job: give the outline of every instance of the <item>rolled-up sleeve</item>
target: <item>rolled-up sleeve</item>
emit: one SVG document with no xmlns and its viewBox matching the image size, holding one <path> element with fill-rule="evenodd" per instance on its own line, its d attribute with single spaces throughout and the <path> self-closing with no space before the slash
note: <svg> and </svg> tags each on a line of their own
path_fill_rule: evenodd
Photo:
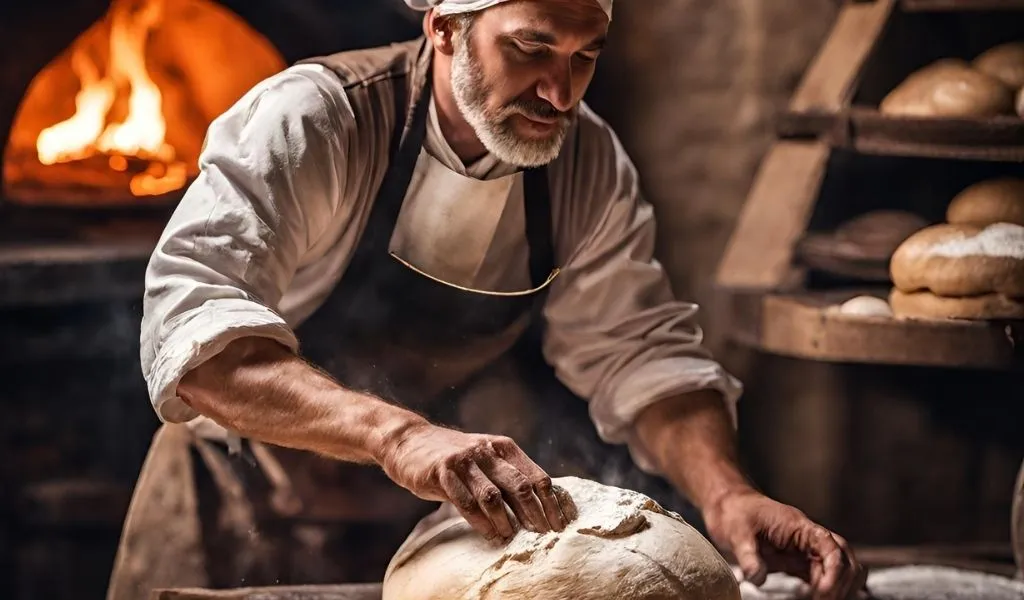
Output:
<svg viewBox="0 0 1024 600">
<path fill-rule="evenodd" d="M 723 369 L 702 345 L 702 331 L 694 320 L 698 306 L 675 299 L 664 269 L 654 257 L 655 225 L 653 208 L 641 198 L 636 171 L 611 130 L 591 124 L 583 139 L 585 153 L 573 177 L 574 209 L 560 219 L 574 222 L 559 229 L 580 230 L 559 276 L 554 282 L 545 308 L 546 330 L 543 351 L 561 381 L 574 393 L 590 401 L 589 411 L 600 435 L 608 443 L 628 443 L 638 467 L 656 473 L 654 461 L 633 440 L 633 424 L 640 413 L 654 403 L 689 392 L 710 389 L 719 391 L 736 425 L 736 404 L 741 394 L 742 384 Z"/>
<path fill-rule="evenodd" d="M 337 166 L 345 152 L 346 136 L 344 98 L 328 92 L 316 74 L 292 68 L 261 83 L 210 125 L 200 159 L 200 171 L 169 221 L 150 260 L 146 273 L 141 334 L 141 361 L 151 400 L 158 415 L 164 422 L 183 422 L 199 416 L 176 395 L 177 386 L 183 375 L 222 350 L 230 342 L 245 335 L 271 338 L 294 350 L 298 347 L 295 335 L 277 309 L 304 253 L 338 208 L 342 175 Z"/>
</svg>

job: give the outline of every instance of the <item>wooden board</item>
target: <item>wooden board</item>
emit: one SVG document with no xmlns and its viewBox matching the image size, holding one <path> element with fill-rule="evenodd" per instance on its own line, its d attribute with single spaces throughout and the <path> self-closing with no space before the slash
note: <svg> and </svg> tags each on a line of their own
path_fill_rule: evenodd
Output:
<svg viewBox="0 0 1024 600">
<path fill-rule="evenodd" d="M 156 590 L 150 595 L 150 600 L 380 600 L 382 593 L 380 584 L 350 584 L 346 585 L 298 586 L 280 586 L 261 588 L 238 588 L 226 590 L 194 589 L 170 589 Z"/>
<path fill-rule="evenodd" d="M 793 283 L 793 256 L 797 242 L 804 233 L 816 200 L 825 171 L 830 151 L 825 143 L 806 141 L 781 141 L 772 147 L 761 164 L 752 189 L 745 203 L 716 275 L 716 285 L 736 289 L 778 290 Z"/>
<path fill-rule="evenodd" d="M 849 105 L 865 63 L 875 48 L 893 8 L 893 0 L 877 0 L 873 2 L 859 2 L 847 3 L 842 7 L 828 39 L 802 78 L 785 112 L 776 125 L 781 137 L 815 136 L 824 131 L 843 130 L 842 111 Z"/>
<path fill-rule="evenodd" d="M 890 116 L 868 107 L 852 107 L 849 112 L 848 130 L 838 135 L 834 131 L 827 134 L 832 145 L 852 148 L 862 152 L 903 156 L 915 156 L 1013 162 L 1024 162 L 1024 119 L 1014 116 L 1004 116 L 981 119 L 914 118 Z"/>
<path fill-rule="evenodd" d="M 1010 550 L 1005 544 L 961 544 L 953 546 L 929 545 L 898 547 L 894 546 L 854 546 L 854 551 L 859 561 L 869 569 L 873 570 L 895 567 L 926 564 L 986 573 L 1006 577 L 1013 577 L 1015 569 L 1011 561 Z"/>
<path fill-rule="evenodd" d="M 1024 10 L 1024 0 L 901 0 L 900 8 L 907 12 L 967 11 L 996 10 Z"/>
<path fill-rule="evenodd" d="M 939 367 L 1020 370 L 1024 367 L 1024 321 L 995 323 L 951 320 L 926 320 L 852 316 L 837 314 L 828 308 L 862 293 L 884 297 L 885 290 L 849 290 L 844 292 L 789 294 L 737 294 L 732 297 L 733 336 L 736 341 L 770 353 L 805 359 L 834 362 L 928 366 Z"/>
</svg>

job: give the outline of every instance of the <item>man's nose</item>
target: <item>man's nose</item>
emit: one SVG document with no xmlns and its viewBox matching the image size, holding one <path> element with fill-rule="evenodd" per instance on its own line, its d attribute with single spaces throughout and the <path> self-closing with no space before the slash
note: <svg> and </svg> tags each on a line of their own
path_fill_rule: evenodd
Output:
<svg viewBox="0 0 1024 600">
<path fill-rule="evenodd" d="M 564 113 L 570 111 L 574 105 L 573 94 L 571 62 L 564 62 L 559 61 L 558 63 L 550 66 L 538 86 L 538 96 L 548 102 L 558 111 Z"/>
</svg>

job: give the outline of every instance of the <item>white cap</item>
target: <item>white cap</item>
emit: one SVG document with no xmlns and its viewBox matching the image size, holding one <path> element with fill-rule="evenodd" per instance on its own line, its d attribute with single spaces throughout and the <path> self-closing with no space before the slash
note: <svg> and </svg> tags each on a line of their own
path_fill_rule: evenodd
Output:
<svg viewBox="0 0 1024 600">
<path fill-rule="evenodd" d="M 436 7 L 441 15 L 447 15 L 480 11 L 510 0 L 404 0 L 408 6 L 416 10 L 425 11 Z M 612 8 L 613 0 L 595 0 L 607 15 L 610 21 L 612 17 Z"/>
</svg>

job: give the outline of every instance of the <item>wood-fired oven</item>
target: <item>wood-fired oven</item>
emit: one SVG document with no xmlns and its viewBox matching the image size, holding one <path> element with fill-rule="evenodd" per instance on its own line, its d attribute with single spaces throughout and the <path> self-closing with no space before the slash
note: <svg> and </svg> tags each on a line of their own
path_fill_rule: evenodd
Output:
<svg viewBox="0 0 1024 600">
<path fill-rule="evenodd" d="M 138 341 L 144 269 L 158 234 L 196 170 L 196 161 L 208 123 L 259 80 L 304 57 L 413 38 L 421 32 L 418 17 L 397 0 L 61 0 L 7 3 L 0 7 L 0 379 L 4 382 L 0 398 L 0 534 L 0 598 L 103 597 L 123 514 L 155 425 L 138 364 Z"/>
</svg>

